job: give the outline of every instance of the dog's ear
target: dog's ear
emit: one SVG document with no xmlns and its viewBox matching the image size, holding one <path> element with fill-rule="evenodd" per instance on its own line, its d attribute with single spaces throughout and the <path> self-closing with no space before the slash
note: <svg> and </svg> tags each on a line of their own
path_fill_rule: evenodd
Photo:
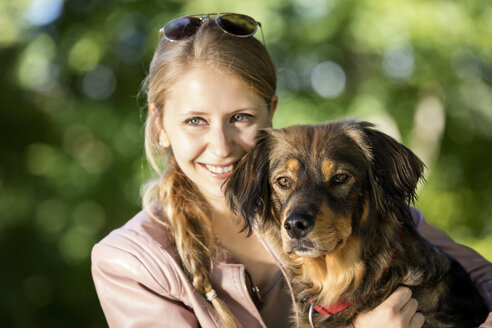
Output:
<svg viewBox="0 0 492 328">
<path fill-rule="evenodd" d="M 270 146 L 271 135 L 268 128 L 258 132 L 256 146 L 241 159 L 228 180 L 225 189 L 225 196 L 229 206 L 244 224 L 242 231 L 247 230 L 249 236 L 252 232 L 252 228 L 255 220 L 265 220 L 267 217 L 267 212 L 269 208 L 269 190 L 268 177 Z M 263 222 L 255 222 L 261 226 Z"/>
<path fill-rule="evenodd" d="M 372 128 L 371 124 L 363 122 L 361 126 L 369 143 L 370 153 L 370 159 L 372 163 L 371 172 L 376 183 L 376 187 L 382 191 L 386 201 L 389 201 L 389 205 L 393 207 L 393 210 L 400 209 L 407 209 L 410 204 L 416 200 L 416 188 L 418 183 L 423 177 L 424 164 L 412 151 L 389 136 Z"/>
</svg>

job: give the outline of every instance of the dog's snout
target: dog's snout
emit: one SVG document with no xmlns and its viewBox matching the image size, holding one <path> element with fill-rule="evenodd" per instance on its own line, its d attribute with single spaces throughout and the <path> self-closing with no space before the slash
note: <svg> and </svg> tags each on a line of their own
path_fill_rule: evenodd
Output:
<svg viewBox="0 0 492 328">
<path fill-rule="evenodd" d="M 284 223 L 284 227 L 288 234 L 292 238 L 299 239 L 305 236 L 313 229 L 314 225 L 314 217 L 310 215 L 302 214 L 292 214 L 286 219 Z"/>
</svg>

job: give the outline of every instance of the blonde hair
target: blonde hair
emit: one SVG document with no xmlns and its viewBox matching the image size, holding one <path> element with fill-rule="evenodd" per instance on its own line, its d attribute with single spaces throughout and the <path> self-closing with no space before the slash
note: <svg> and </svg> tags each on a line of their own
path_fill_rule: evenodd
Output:
<svg viewBox="0 0 492 328">
<path fill-rule="evenodd" d="M 170 42 L 165 39 L 160 41 L 150 65 L 149 73 L 142 86 L 147 95 L 147 103 L 156 109 L 148 112 L 145 130 L 145 148 L 148 161 L 160 177 L 147 183 L 143 189 L 143 205 L 152 216 L 171 231 L 184 269 L 196 290 L 202 294 L 215 296 L 209 277 L 212 265 L 211 252 L 216 243 L 212 227 L 210 207 L 191 180 L 184 174 L 177 164 L 171 151 L 167 151 L 158 145 L 159 136 L 162 126 L 163 109 L 167 92 L 190 65 L 206 65 L 214 69 L 235 74 L 266 101 L 268 108 L 276 90 L 276 74 L 274 65 L 265 47 L 254 37 L 240 38 L 224 33 L 211 20 L 205 22 L 195 35 L 185 40 Z M 240 327 L 242 326 L 219 297 L 208 297 L 226 327 Z M 162 211 L 151 210 L 150 204 L 155 200 L 159 201 Z M 166 156 L 168 160 L 166 171 L 163 169 Z"/>
</svg>

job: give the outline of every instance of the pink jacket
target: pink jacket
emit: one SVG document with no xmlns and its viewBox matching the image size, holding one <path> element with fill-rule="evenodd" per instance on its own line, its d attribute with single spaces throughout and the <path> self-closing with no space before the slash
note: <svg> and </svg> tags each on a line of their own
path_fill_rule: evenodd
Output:
<svg viewBox="0 0 492 328">
<path fill-rule="evenodd" d="M 160 224 L 154 221 L 146 211 L 142 211 L 122 227 L 115 230 L 94 246 L 92 253 L 92 274 L 100 302 L 109 326 L 116 327 L 223 327 L 212 306 L 203 296 L 195 291 L 182 269 L 175 247 L 168 231 Z M 236 263 L 228 251 L 218 246 L 213 255 L 213 268 L 211 274 L 211 281 L 218 295 L 228 306 L 244 327 L 287 327 L 292 304 L 291 296 L 282 293 L 286 283 L 281 273 L 261 292 L 266 296 L 260 311 L 256 308 L 247 290 L 244 265 Z M 421 234 L 435 245 L 457 258 L 478 285 L 490 308 L 492 308 L 492 265 L 471 249 L 456 244 L 444 233 L 426 223 L 421 213 L 417 210 L 412 211 Z M 492 327 L 492 312 L 486 322 L 480 327 Z M 267 249 L 277 258 L 275 252 L 266 245 Z"/>
</svg>

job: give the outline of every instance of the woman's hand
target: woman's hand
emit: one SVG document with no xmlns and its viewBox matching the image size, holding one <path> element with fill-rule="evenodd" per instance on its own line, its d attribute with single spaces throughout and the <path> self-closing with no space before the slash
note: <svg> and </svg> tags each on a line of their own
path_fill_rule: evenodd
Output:
<svg viewBox="0 0 492 328">
<path fill-rule="evenodd" d="M 412 294 L 410 289 L 406 287 L 399 287 L 384 301 L 371 311 L 359 314 L 353 324 L 355 328 L 370 328 L 374 327 L 397 328 L 421 328 L 425 320 L 423 314 L 416 312 L 418 305 L 417 299 L 411 298 Z"/>
</svg>

